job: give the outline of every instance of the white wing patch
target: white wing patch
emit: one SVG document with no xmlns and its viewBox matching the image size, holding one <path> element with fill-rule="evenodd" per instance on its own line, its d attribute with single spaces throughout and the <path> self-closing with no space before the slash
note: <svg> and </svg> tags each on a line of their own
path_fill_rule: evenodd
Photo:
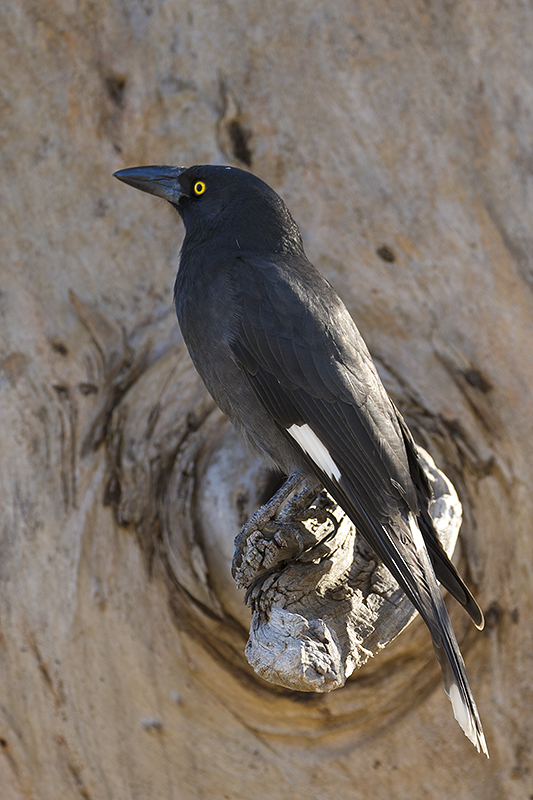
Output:
<svg viewBox="0 0 533 800">
<path fill-rule="evenodd" d="M 288 432 L 321 470 L 326 473 L 329 477 L 338 481 L 341 476 L 341 472 L 325 446 L 307 424 L 300 426 L 293 424 L 288 430 Z"/>
<path fill-rule="evenodd" d="M 422 552 L 426 551 L 426 547 L 420 530 L 417 522 L 413 514 L 410 511 L 408 516 L 409 522 L 409 526 L 413 537 L 413 541 L 417 550 Z"/>
</svg>

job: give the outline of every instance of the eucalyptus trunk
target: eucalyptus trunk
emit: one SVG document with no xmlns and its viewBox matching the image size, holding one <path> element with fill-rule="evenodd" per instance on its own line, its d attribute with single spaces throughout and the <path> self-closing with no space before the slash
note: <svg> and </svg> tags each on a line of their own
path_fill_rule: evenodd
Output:
<svg viewBox="0 0 533 800">
<path fill-rule="evenodd" d="M 363 798 L 519 800 L 533 795 L 533 536 L 533 349 L 533 48 L 533 10 L 526 4 L 459 2 L 256 2 L 4 0 L 0 14 L 0 505 L 0 795 L 3 800 L 256 798 L 260 800 Z M 230 578 L 232 536 L 275 486 L 276 477 L 250 458 L 208 396 L 192 367 L 175 321 L 171 295 L 183 229 L 173 210 L 112 180 L 112 171 L 135 165 L 218 163 L 250 168 L 280 192 L 301 227 L 307 254 L 343 296 L 371 350 L 386 386 L 421 444 L 453 482 L 464 507 L 458 565 L 487 615 L 487 629 L 479 634 L 460 609 L 449 605 L 487 737 L 490 762 L 476 753 L 454 721 L 427 631 L 419 619 L 333 692 L 306 693 L 272 685 L 256 675 L 244 656 L 251 616 Z"/>
</svg>

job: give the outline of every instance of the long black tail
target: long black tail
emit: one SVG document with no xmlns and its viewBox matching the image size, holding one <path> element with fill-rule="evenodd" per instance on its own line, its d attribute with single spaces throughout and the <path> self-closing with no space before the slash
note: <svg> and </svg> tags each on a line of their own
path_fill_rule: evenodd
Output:
<svg viewBox="0 0 533 800">
<path fill-rule="evenodd" d="M 358 501 L 344 478 L 338 482 L 321 472 L 325 486 L 354 523 L 357 529 L 391 572 L 422 617 L 430 631 L 437 659 L 441 667 L 445 690 L 452 704 L 454 715 L 464 732 L 478 750 L 489 756 L 478 711 L 468 679 L 464 663 L 424 540 L 416 518 L 410 511 L 399 515 L 387 525 L 373 523 Z"/>
<path fill-rule="evenodd" d="M 433 568 L 438 581 L 465 609 L 478 629 L 483 630 L 485 622 L 483 613 L 477 602 L 459 574 L 443 547 L 438 537 L 429 514 L 421 501 L 420 515 L 418 521 Z"/>
</svg>

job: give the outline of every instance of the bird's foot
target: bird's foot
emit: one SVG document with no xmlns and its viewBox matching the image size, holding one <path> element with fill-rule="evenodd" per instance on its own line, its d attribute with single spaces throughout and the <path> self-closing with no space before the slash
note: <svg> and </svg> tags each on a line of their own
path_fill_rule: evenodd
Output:
<svg viewBox="0 0 533 800">
<path fill-rule="evenodd" d="M 320 493 L 313 506 L 295 514 L 290 523 L 281 526 L 275 521 L 270 525 L 277 526 L 272 538 L 267 541 L 267 536 L 261 531 L 254 532 L 250 537 L 241 569 L 241 577 L 240 588 L 246 588 L 245 601 L 254 611 L 261 609 L 265 611 L 272 605 L 272 596 L 269 591 L 289 564 L 296 562 L 309 563 L 316 563 L 330 556 L 334 547 L 330 542 L 339 529 L 339 522 L 329 510 L 334 504 L 325 493 Z"/>
<path fill-rule="evenodd" d="M 296 559 L 301 555 L 305 548 L 304 538 L 301 532 L 291 525 L 276 526 L 269 522 L 269 530 L 255 530 L 247 539 L 240 566 L 235 572 L 234 576 L 238 588 L 250 588 L 259 584 L 281 564 Z"/>
<path fill-rule="evenodd" d="M 294 473 L 268 503 L 261 507 L 243 527 L 235 540 L 235 549 L 232 566 L 232 573 L 238 587 L 249 589 L 260 577 L 264 578 L 281 564 L 297 559 L 305 551 L 316 544 L 305 527 L 297 523 L 310 518 L 321 518 L 327 513 L 320 505 L 310 510 L 309 505 L 314 501 L 321 488 L 318 484 L 299 473 Z"/>
</svg>

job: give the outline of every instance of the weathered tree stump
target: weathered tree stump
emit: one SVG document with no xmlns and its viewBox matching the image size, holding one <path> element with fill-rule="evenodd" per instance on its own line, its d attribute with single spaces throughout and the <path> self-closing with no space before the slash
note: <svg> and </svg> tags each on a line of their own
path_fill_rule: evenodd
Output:
<svg viewBox="0 0 533 800">
<path fill-rule="evenodd" d="M 414 608 L 390 573 L 356 533 L 355 527 L 331 498 L 322 493 L 310 509 L 310 519 L 279 526 L 275 534 L 259 532 L 248 545 L 247 557 L 250 563 L 248 601 L 255 608 L 245 655 L 257 674 L 275 684 L 299 691 L 330 691 L 344 685 L 347 678 L 400 634 L 415 616 Z M 453 485 L 437 468 L 429 455 L 420 449 L 421 460 L 433 486 L 434 498 L 430 510 L 440 539 L 448 554 L 452 555 L 461 526 L 462 509 Z M 288 542 L 292 545 L 298 536 L 305 550 L 300 556 L 285 563 Z M 218 485 L 224 487 L 225 479 L 220 473 Z M 270 567 L 273 550 L 276 566 Z M 274 519 L 270 527 L 278 527 Z"/>
</svg>

